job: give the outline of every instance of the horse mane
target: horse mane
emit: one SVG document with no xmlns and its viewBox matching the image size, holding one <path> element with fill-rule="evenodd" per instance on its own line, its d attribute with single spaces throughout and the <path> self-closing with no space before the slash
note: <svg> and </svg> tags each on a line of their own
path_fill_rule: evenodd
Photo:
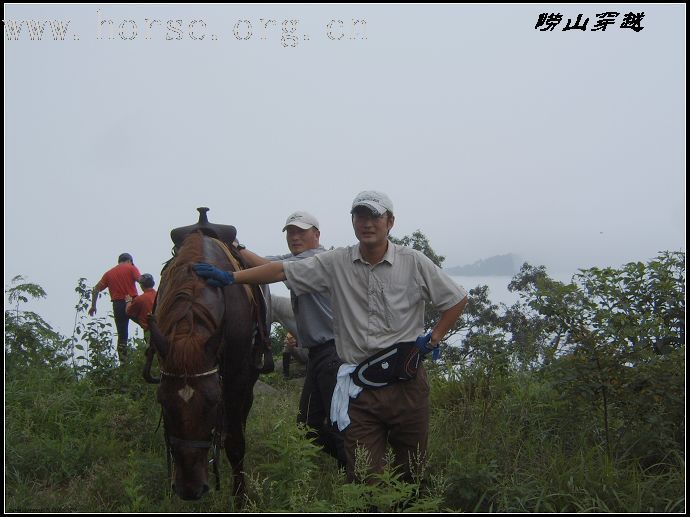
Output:
<svg viewBox="0 0 690 517">
<path fill-rule="evenodd" d="M 169 342 L 169 349 L 165 359 L 165 367 L 172 373 L 200 373 L 207 365 L 204 347 L 206 343 L 219 329 L 221 323 L 203 302 L 202 290 L 206 288 L 206 282 L 195 274 L 191 266 L 198 262 L 210 262 L 210 258 L 204 255 L 204 235 L 197 231 L 187 237 L 173 259 L 168 264 L 162 273 L 156 311 L 160 330 Z"/>
</svg>

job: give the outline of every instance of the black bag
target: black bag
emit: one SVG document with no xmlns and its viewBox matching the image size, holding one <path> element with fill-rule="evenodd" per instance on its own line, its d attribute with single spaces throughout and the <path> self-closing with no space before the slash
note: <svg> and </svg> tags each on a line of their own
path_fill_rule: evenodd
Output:
<svg viewBox="0 0 690 517">
<path fill-rule="evenodd" d="M 378 352 L 357 366 L 351 375 L 355 384 L 363 388 L 374 389 L 385 387 L 394 382 L 415 379 L 421 358 L 419 351 L 414 341 L 411 342 L 400 342 Z"/>
</svg>

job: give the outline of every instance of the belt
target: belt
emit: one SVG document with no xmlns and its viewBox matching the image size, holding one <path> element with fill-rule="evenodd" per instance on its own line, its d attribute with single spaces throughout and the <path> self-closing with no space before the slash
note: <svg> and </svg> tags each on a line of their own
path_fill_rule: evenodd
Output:
<svg viewBox="0 0 690 517">
<path fill-rule="evenodd" d="M 335 346 L 335 342 L 334 339 L 333 339 L 312 347 L 306 348 L 309 352 L 310 358 L 313 352 L 315 354 L 329 347 L 334 346 Z"/>
</svg>

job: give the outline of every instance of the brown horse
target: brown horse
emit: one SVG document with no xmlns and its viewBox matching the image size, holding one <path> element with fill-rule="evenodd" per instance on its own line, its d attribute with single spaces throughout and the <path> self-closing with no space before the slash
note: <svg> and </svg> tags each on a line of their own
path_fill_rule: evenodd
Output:
<svg viewBox="0 0 690 517">
<path fill-rule="evenodd" d="M 199 499 L 208 489 L 208 453 L 212 452 L 212 461 L 217 475 L 218 450 L 222 442 L 233 470 L 235 495 L 244 495 L 243 462 L 245 451 L 245 425 L 253 400 L 253 388 L 259 373 L 256 364 L 256 347 L 252 347 L 258 333 L 252 291 L 243 286 L 233 285 L 222 288 L 212 287 L 194 273 L 191 267 L 195 262 L 207 262 L 225 270 L 237 270 L 238 266 L 223 243 L 197 231 L 187 236 L 179 250 L 162 272 L 154 314 L 150 320 L 151 344 L 158 354 L 161 372 L 158 399 L 162 407 L 173 490 L 183 499 Z"/>
</svg>

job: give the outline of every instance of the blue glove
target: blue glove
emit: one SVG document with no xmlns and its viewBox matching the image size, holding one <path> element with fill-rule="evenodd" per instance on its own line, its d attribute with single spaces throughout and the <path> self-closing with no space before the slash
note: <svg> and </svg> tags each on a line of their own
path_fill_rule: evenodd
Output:
<svg viewBox="0 0 690 517">
<path fill-rule="evenodd" d="M 209 285 L 216 287 L 223 287 L 234 283 L 234 276 L 232 272 L 223 271 L 212 265 L 205 263 L 197 263 L 192 266 L 192 268 L 197 275 L 205 279 Z"/>
<path fill-rule="evenodd" d="M 433 347 L 428 346 L 431 340 L 432 333 L 430 331 L 428 334 L 419 336 L 416 340 L 416 345 L 419 350 L 421 355 L 424 355 L 432 351 L 432 360 L 437 361 L 440 357 L 440 350 L 439 346 Z"/>
</svg>

